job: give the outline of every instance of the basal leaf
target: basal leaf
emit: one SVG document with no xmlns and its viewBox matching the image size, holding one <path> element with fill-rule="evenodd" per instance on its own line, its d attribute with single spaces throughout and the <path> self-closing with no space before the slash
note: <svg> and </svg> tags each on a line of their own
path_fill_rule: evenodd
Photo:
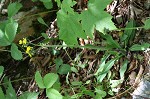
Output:
<svg viewBox="0 0 150 99">
<path fill-rule="evenodd" d="M 58 72 L 60 74 L 66 74 L 71 71 L 71 69 L 70 65 L 67 64 L 63 64 L 59 67 Z"/>
<path fill-rule="evenodd" d="M 19 50 L 18 49 L 17 45 L 13 43 L 12 42 L 11 49 L 11 56 L 16 60 L 21 60 L 23 56 L 22 57 L 22 52 Z"/>
<path fill-rule="evenodd" d="M 144 43 L 140 45 L 139 44 L 135 44 L 129 48 L 131 52 L 132 51 L 140 51 L 145 50 L 150 47 L 150 44 L 148 43 Z"/>
<path fill-rule="evenodd" d="M 145 24 L 144 27 L 146 29 L 150 29 L 150 18 L 148 19 L 143 23 Z"/>
<path fill-rule="evenodd" d="M 12 42 L 14 39 L 16 35 L 18 26 L 18 23 L 14 22 L 10 23 L 8 23 L 5 28 L 5 34 L 7 38 L 9 41 L 10 42 Z"/>
<path fill-rule="evenodd" d="M 33 92 L 26 92 L 22 93 L 22 95 L 18 98 L 21 99 L 38 99 L 38 97 L 39 93 Z"/>
<path fill-rule="evenodd" d="M 44 83 L 44 84 L 47 89 L 52 87 L 54 83 L 58 80 L 58 75 L 53 73 L 49 73 L 45 75 L 43 79 Z"/>
<path fill-rule="evenodd" d="M 125 60 L 123 63 L 123 64 L 120 69 L 119 71 L 121 79 L 123 80 L 124 76 L 124 74 L 127 68 L 128 60 Z"/>
<path fill-rule="evenodd" d="M 35 80 L 38 85 L 39 88 L 45 88 L 44 81 L 43 83 L 43 78 L 41 76 L 40 72 L 38 70 L 35 75 Z"/>
<path fill-rule="evenodd" d="M 16 3 L 10 3 L 7 9 L 8 9 L 8 17 L 12 17 L 13 16 L 19 11 L 22 6 L 20 3 L 14 2 Z"/>
<path fill-rule="evenodd" d="M 46 89 L 46 96 L 50 99 L 63 99 L 63 97 L 56 89 L 48 88 L 50 89 Z"/>
<path fill-rule="evenodd" d="M 131 44 L 132 44 L 133 40 L 135 36 L 135 29 L 129 29 L 127 28 L 132 28 L 136 26 L 135 21 L 134 20 L 130 20 L 130 22 L 128 22 L 128 23 L 123 34 L 121 38 L 121 41 L 125 41 L 125 43 L 126 45 Z"/>
<path fill-rule="evenodd" d="M 121 49 L 121 47 L 117 41 L 116 43 L 115 39 L 114 41 L 111 35 L 107 34 L 101 36 L 103 36 L 103 38 L 105 38 L 109 47 L 113 48 L 117 48 Z"/>
<path fill-rule="evenodd" d="M 4 36 L 4 34 L 2 30 L 0 30 L 0 38 L 1 40 Z"/>
</svg>

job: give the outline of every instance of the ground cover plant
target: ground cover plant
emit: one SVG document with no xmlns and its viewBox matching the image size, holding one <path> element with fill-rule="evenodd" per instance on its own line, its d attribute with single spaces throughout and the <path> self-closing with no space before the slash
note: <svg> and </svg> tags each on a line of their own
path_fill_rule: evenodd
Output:
<svg viewBox="0 0 150 99">
<path fill-rule="evenodd" d="M 150 3 L 147 1 L 130 1 L 126 0 L 122 1 L 116 0 L 26 0 L 28 1 L 20 0 L 21 1 L 14 0 L 10 1 L 5 0 L 1 0 L 1 13 L 0 15 L 2 18 L 0 22 L 0 83 L 0 97 L 3 99 L 66 99 L 106 99 L 125 98 L 129 99 L 134 95 L 130 94 L 136 89 L 138 85 L 145 76 L 149 78 L 150 54 L 149 48 L 150 46 L 150 13 L 149 15 L 150 7 Z"/>
</svg>

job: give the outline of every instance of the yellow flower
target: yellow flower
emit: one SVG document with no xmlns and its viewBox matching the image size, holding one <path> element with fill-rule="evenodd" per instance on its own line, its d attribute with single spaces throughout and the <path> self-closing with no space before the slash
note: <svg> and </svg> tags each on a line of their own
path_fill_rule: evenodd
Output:
<svg viewBox="0 0 150 99">
<path fill-rule="evenodd" d="M 23 38 L 23 42 L 22 40 L 23 44 L 27 44 L 27 39 L 25 38 Z"/>
<path fill-rule="evenodd" d="M 27 45 L 26 52 L 31 58 L 32 56 L 31 52 L 32 48 L 33 47 L 28 46 Z"/>
<path fill-rule="evenodd" d="M 19 43 L 20 45 L 23 44 L 22 40 L 19 40 Z"/>
<path fill-rule="evenodd" d="M 26 45 L 27 43 L 27 39 L 25 38 L 22 39 L 24 40 L 19 40 L 19 44 L 21 44 Z"/>
</svg>

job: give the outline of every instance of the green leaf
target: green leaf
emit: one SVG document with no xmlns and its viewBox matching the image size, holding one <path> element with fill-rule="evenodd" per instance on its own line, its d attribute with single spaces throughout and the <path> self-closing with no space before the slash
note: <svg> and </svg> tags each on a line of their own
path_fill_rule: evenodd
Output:
<svg viewBox="0 0 150 99">
<path fill-rule="evenodd" d="M 48 89 L 49 88 L 51 88 L 58 79 L 58 75 L 53 73 L 49 73 L 45 75 L 43 79 L 45 87 Z"/>
<path fill-rule="evenodd" d="M 97 88 L 95 88 L 96 95 L 94 99 L 103 99 L 107 94 L 104 90 Z"/>
<path fill-rule="evenodd" d="M 2 66 L 0 66 L 0 78 L 2 76 L 4 69 L 4 67 Z"/>
<path fill-rule="evenodd" d="M 11 44 L 11 42 L 9 42 L 5 34 L 6 33 L 1 30 L 0 31 L 0 46 L 7 46 Z M 0 27 L 1 29 L 5 29 L 6 28 L 2 26 L 6 26 L 6 23 L 0 23 Z"/>
<path fill-rule="evenodd" d="M 124 81 L 120 79 L 121 80 L 110 80 L 110 84 L 111 88 L 115 88 L 116 87 Z"/>
<path fill-rule="evenodd" d="M 10 3 L 7 9 L 8 9 L 8 17 L 12 17 L 13 16 L 19 11 L 22 6 L 20 3 L 14 2 L 16 3 Z"/>
<path fill-rule="evenodd" d="M 51 0 L 39 0 L 42 2 L 51 2 Z"/>
<path fill-rule="evenodd" d="M 17 99 L 16 93 L 13 87 L 12 86 L 11 82 L 9 81 L 7 90 L 6 91 L 6 99 Z"/>
<path fill-rule="evenodd" d="M 55 0 L 56 3 L 57 1 L 57 6 L 60 7 L 61 5 L 61 1 L 59 0 Z"/>
<path fill-rule="evenodd" d="M 120 69 L 119 71 L 121 79 L 124 79 L 124 74 L 127 68 L 128 60 L 125 60 L 123 63 L 123 64 Z"/>
<path fill-rule="evenodd" d="M 0 38 L 1 40 L 4 36 L 4 34 L 2 30 L 0 30 Z"/>
<path fill-rule="evenodd" d="M 32 92 L 25 92 L 18 98 L 21 99 L 37 99 L 39 94 L 40 93 Z"/>
<path fill-rule="evenodd" d="M 108 72 L 112 67 L 113 66 L 115 61 L 116 61 L 116 59 L 112 59 L 106 63 L 104 67 L 104 71 L 103 69 L 102 73 L 108 73 Z"/>
<path fill-rule="evenodd" d="M 0 89 L 0 97 L 1 99 L 5 99 L 5 96 L 3 92 L 1 86 Z"/>
<path fill-rule="evenodd" d="M 58 73 L 61 74 L 66 74 L 71 71 L 71 69 L 70 65 L 66 64 L 62 64 L 58 70 Z"/>
<path fill-rule="evenodd" d="M 81 86 L 82 84 L 82 82 L 80 81 L 73 81 L 70 83 L 74 86 Z"/>
<path fill-rule="evenodd" d="M 93 0 L 93 1 L 88 3 L 88 10 L 83 11 L 81 14 L 81 20 L 82 26 L 85 31 L 86 34 L 91 38 L 93 38 L 94 28 L 97 28 L 95 29 L 103 33 L 104 33 L 105 29 L 107 29 L 111 30 L 116 29 L 115 25 L 114 24 L 111 19 L 112 19 L 112 16 L 108 14 L 108 13 L 104 11 L 104 7 L 105 9 L 106 7 L 112 0 Z"/>
<path fill-rule="evenodd" d="M 38 22 L 48 27 L 48 26 L 40 16 L 37 20 L 38 20 Z"/>
<path fill-rule="evenodd" d="M 109 55 L 106 55 L 102 60 L 102 62 L 99 68 L 95 74 L 93 75 L 96 75 L 98 81 L 101 82 L 102 82 L 102 81 L 106 75 L 112 67 L 114 64 L 114 63 L 118 57 L 117 57 L 113 59 L 112 59 L 105 64 L 105 62 Z"/>
<path fill-rule="evenodd" d="M 65 42 L 66 44 L 71 45 L 78 45 L 77 37 L 78 38 L 82 38 L 86 39 L 87 38 L 86 35 L 83 30 L 79 19 L 79 14 L 73 11 L 73 9 L 71 8 L 75 3 L 74 1 L 70 0 L 64 0 L 62 3 L 61 8 L 62 9 L 57 12 L 57 22 L 59 29 L 59 38 Z"/>
<path fill-rule="evenodd" d="M 129 48 L 131 52 L 132 51 L 140 51 L 145 50 L 150 47 L 150 44 L 148 43 L 144 43 L 140 45 L 139 44 L 135 44 Z"/>
<path fill-rule="evenodd" d="M 53 6 L 52 2 L 43 2 L 43 3 L 45 7 L 45 8 L 50 9 L 54 8 L 53 7 Z"/>
<path fill-rule="evenodd" d="M 14 39 L 16 35 L 18 26 L 18 23 L 14 22 L 10 23 L 8 23 L 5 28 L 5 34 L 7 38 L 9 41 L 10 42 L 12 42 Z"/>
<path fill-rule="evenodd" d="M 40 72 L 38 70 L 35 75 L 35 80 L 38 85 L 39 88 L 46 88 L 44 85 L 43 78 L 41 76 Z"/>
<path fill-rule="evenodd" d="M 121 38 L 121 41 L 125 41 L 125 43 L 126 45 L 134 43 L 133 42 L 133 40 L 135 36 L 135 29 L 127 29 L 130 28 L 134 28 L 136 25 L 134 20 L 130 20 L 130 22 L 128 22 L 128 23 L 123 34 Z"/>
<path fill-rule="evenodd" d="M 51 89 L 46 89 L 46 96 L 50 99 L 63 99 L 63 97 L 57 90 L 50 88 Z"/>
<path fill-rule="evenodd" d="M 11 48 L 11 56 L 16 60 L 21 60 L 23 58 L 22 53 L 19 49 L 18 51 L 18 48 L 16 44 L 12 43 Z"/>
<path fill-rule="evenodd" d="M 56 58 L 54 61 L 56 65 L 56 71 L 58 71 L 59 67 L 63 64 L 63 60 L 60 58 Z"/>
<path fill-rule="evenodd" d="M 150 29 L 150 18 L 148 19 L 143 23 L 145 24 L 144 27 L 146 29 Z"/>
<path fill-rule="evenodd" d="M 114 41 L 111 35 L 107 34 L 101 36 L 106 39 L 108 46 L 108 47 L 113 48 L 117 48 L 121 49 L 121 47 L 117 41 L 116 43 L 115 39 Z"/>
<path fill-rule="evenodd" d="M 78 71 L 75 67 L 71 67 L 71 71 L 75 72 L 76 74 Z"/>
</svg>

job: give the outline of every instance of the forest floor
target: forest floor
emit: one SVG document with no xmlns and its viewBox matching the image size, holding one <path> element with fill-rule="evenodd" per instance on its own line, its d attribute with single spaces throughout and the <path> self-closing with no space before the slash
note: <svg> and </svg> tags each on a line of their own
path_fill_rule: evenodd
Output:
<svg viewBox="0 0 150 99">
<path fill-rule="evenodd" d="M 40 70 L 42 75 L 52 72 L 56 72 L 56 67 L 57 63 L 63 64 L 67 64 L 76 68 L 72 68 L 74 72 L 67 74 L 59 75 L 60 78 L 61 92 L 62 95 L 67 95 L 71 96 L 75 94 L 79 95 L 78 99 L 93 99 L 88 94 L 88 92 L 83 94 L 83 91 L 88 90 L 91 92 L 98 86 L 99 86 L 96 82 L 96 78 L 94 74 L 96 73 L 98 69 L 104 54 L 104 52 L 93 49 L 83 48 L 66 48 L 61 46 L 53 47 L 46 47 L 34 46 L 34 56 L 30 57 L 24 53 L 24 57 L 21 61 L 17 61 L 13 59 L 8 52 L 0 51 L 0 64 L 4 66 L 5 70 L 4 72 L 4 76 L 10 79 L 15 90 L 17 95 L 18 96 L 27 90 L 31 92 L 39 92 L 39 89 L 35 81 L 34 76 L 36 71 Z M 126 57 L 123 57 L 113 65 L 108 74 L 101 84 L 104 90 L 107 94 L 104 99 L 118 99 L 133 99 L 133 92 L 137 89 L 139 84 L 142 80 L 150 71 L 150 49 L 145 51 L 129 51 L 126 53 Z M 21 0 L 23 7 L 18 13 L 15 17 L 20 18 L 19 22 L 21 33 L 18 33 L 16 37 L 14 42 L 18 43 L 20 39 L 26 38 L 30 42 L 37 44 L 42 43 L 48 45 L 58 45 L 62 44 L 62 41 L 58 39 L 58 30 L 57 23 L 56 14 L 58 10 L 55 3 L 50 11 L 44 8 L 40 2 L 33 3 L 32 1 L 28 0 Z M 117 28 L 124 28 L 130 20 L 134 20 L 137 26 L 143 26 L 144 22 L 146 18 L 150 17 L 150 0 L 145 0 L 114 0 L 106 7 L 105 11 L 113 16 L 112 20 Z M 150 43 L 150 30 L 136 29 L 136 33 L 135 37 L 131 43 L 140 44 L 144 42 Z M 119 82 L 120 76 L 119 71 L 125 59 L 129 61 L 127 65 L 127 69 L 125 73 L 123 82 L 119 83 L 116 87 L 112 88 L 111 85 L 116 84 L 115 80 Z M 75 11 L 79 12 L 79 13 L 83 10 L 87 9 L 88 0 L 77 0 L 77 4 L 73 7 Z M 94 34 L 94 39 L 98 44 L 99 46 L 103 45 L 104 41 L 98 34 L 96 30 Z M 119 41 L 120 35 L 120 31 L 113 31 L 109 34 L 117 41 Z M 85 40 L 80 38 L 78 39 L 79 45 L 83 46 L 87 44 L 92 44 L 92 40 Z M 40 24 L 37 20 L 38 16 L 42 17 L 48 25 L 50 27 L 46 27 Z M 46 99 L 46 95 L 45 91 L 41 91 L 38 99 Z M 7 14 L 3 14 L 1 18 L 7 17 Z M 137 99 L 150 99 L 149 97 L 145 98 L 134 98 Z M 110 60 L 114 58 L 113 54 L 108 60 Z M 68 82 L 75 82 L 70 85 L 69 86 Z M 5 84 L 5 82 L 1 82 L 1 86 Z M 6 7 L 8 3 L 5 3 L 4 8 Z M 41 34 L 47 37 L 46 40 Z M 9 49 L 9 46 L 2 49 Z M 150 77 L 149 75 L 145 77 Z"/>
</svg>

